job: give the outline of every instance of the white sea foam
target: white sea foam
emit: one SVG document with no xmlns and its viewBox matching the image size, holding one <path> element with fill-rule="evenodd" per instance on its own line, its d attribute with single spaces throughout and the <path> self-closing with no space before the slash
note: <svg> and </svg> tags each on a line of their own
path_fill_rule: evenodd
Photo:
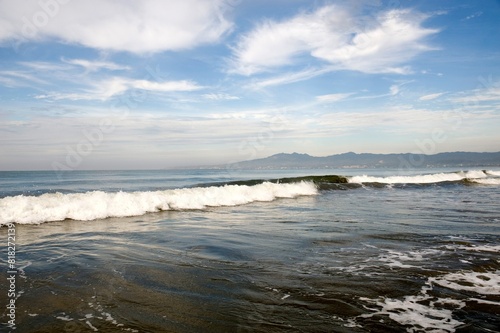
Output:
<svg viewBox="0 0 500 333">
<path fill-rule="evenodd" d="M 351 183 L 373 183 L 396 184 L 426 184 L 450 181 L 458 181 L 466 179 L 479 182 L 483 182 L 486 184 L 498 184 L 498 178 L 489 178 L 490 172 L 486 173 L 480 170 L 472 170 L 470 171 L 462 172 L 442 173 L 407 176 L 395 176 L 381 177 L 364 175 L 348 177 L 348 181 Z"/>
<path fill-rule="evenodd" d="M 480 170 L 472 170 L 464 172 L 459 172 L 460 175 L 463 175 L 464 178 L 472 179 L 476 179 L 487 178 L 488 176 L 484 171 Z"/>
<path fill-rule="evenodd" d="M 430 278 L 428 282 L 435 284 L 451 289 L 463 291 L 469 291 L 480 294 L 487 295 L 500 295 L 500 271 L 492 272 L 475 272 L 472 271 L 468 272 L 464 272 L 450 273 L 441 277 Z"/>
<path fill-rule="evenodd" d="M 387 252 L 379 255 L 376 261 L 384 262 L 387 266 L 395 268 L 422 268 L 422 265 L 417 263 L 428 260 L 429 257 L 433 257 L 443 253 L 442 251 L 433 249 L 425 249 L 427 250 L 414 251 L 410 251 L 405 253 L 391 250 L 387 250 Z M 408 262 L 413 262 L 418 264 L 416 265 L 408 264 Z"/>
<path fill-rule="evenodd" d="M 366 298 L 361 298 L 361 300 L 367 301 L 376 305 L 381 308 L 373 313 L 359 316 L 367 318 L 376 315 L 387 315 L 391 319 L 403 325 L 410 326 L 406 332 L 418 332 L 423 331 L 422 328 L 427 332 L 455 332 L 455 329 L 464 323 L 453 318 L 453 311 L 438 305 L 439 304 L 462 308 L 466 304 L 450 299 L 434 299 L 426 294 L 425 288 L 422 288 L 421 294 L 413 296 L 405 296 L 402 300 L 387 298 L 383 298 L 374 300 Z"/>
<path fill-rule="evenodd" d="M 421 175 L 413 176 L 396 176 L 380 177 L 363 175 L 361 176 L 354 176 L 349 179 L 349 182 L 354 183 L 365 183 L 374 182 L 390 184 L 403 183 L 433 183 L 445 181 L 458 181 L 464 178 L 463 176 L 457 173 L 440 173 L 438 174 Z"/>
<path fill-rule="evenodd" d="M 486 179 L 474 179 L 473 181 L 480 184 L 489 185 L 500 185 L 500 178 L 488 178 Z"/>
<path fill-rule="evenodd" d="M 454 250 L 458 249 L 471 251 L 480 252 L 492 252 L 496 253 L 500 252 L 500 245 L 486 245 L 476 246 L 478 245 L 468 246 L 461 245 L 459 246 L 447 246 L 447 248 Z"/>
<path fill-rule="evenodd" d="M 403 325 L 408 325 L 407 332 L 455 332 L 456 328 L 464 323 L 453 318 L 454 309 L 464 309 L 469 301 L 492 305 L 499 305 L 500 303 L 475 297 L 454 299 L 456 298 L 444 298 L 433 296 L 431 292 L 436 285 L 450 289 L 461 291 L 466 291 L 481 295 L 500 295 L 500 271 L 490 272 L 459 271 L 442 275 L 437 277 L 429 277 L 426 283 L 416 295 L 408 295 L 399 299 L 380 297 L 375 299 L 365 298 L 359 299 L 375 306 L 378 308 L 374 308 L 366 307 L 373 313 L 360 315 L 359 317 L 366 318 L 372 317 L 376 315 L 386 315 L 393 320 Z"/>
<path fill-rule="evenodd" d="M 164 210 L 178 210 L 201 209 L 209 207 L 241 205 L 257 201 L 270 201 L 280 198 L 291 198 L 303 195 L 317 195 L 317 188 L 313 183 L 309 182 L 278 184 L 267 182 L 253 186 L 239 185 L 228 185 L 220 187 L 188 188 L 161 191 L 141 192 L 119 192 L 113 193 L 98 191 L 72 194 L 50 193 L 36 197 L 32 196 L 22 196 L 7 197 L 0 199 L 0 225 L 14 222 L 24 224 L 36 224 L 49 221 L 60 221 L 65 219 L 84 220 L 91 220 L 114 217 L 138 216 L 150 212 L 156 212 Z"/>
<path fill-rule="evenodd" d="M 486 172 L 488 175 L 500 177 L 500 171 L 487 170 Z"/>
<path fill-rule="evenodd" d="M 74 319 L 70 317 L 68 316 L 70 315 L 68 315 L 63 312 L 61 316 L 56 316 L 56 320 L 57 319 L 64 321 L 73 321 Z"/>
</svg>

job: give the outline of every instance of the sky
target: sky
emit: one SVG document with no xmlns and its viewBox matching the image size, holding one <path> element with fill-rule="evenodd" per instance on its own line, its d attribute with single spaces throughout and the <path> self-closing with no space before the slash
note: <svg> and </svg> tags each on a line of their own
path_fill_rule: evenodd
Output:
<svg viewBox="0 0 500 333">
<path fill-rule="evenodd" d="M 370 0 L 333 1 L 305 0 L 121 0 L 0 0 L 0 170 L 158 169 L 200 165 L 227 164 L 276 154 L 297 152 L 323 156 L 348 152 L 367 153 L 407 153 L 432 154 L 455 151 L 500 152 L 500 1 Z"/>
</svg>

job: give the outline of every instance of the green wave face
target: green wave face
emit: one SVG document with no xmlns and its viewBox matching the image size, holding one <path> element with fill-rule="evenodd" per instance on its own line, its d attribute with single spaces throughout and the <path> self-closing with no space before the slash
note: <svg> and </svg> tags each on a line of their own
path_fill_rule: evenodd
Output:
<svg viewBox="0 0 500 333">
<path fill-rule="evenodd" d="M 245 180 L 228 182 L 219 184 L 220 185 L 245 185 L 250 186 L 259 184 L 264 182 L 281 183 L 294 183 L 303 181 L 308 182 L 312 182 L 316 184 L 344 184 L 348 183 L 348 179 L 346 177 L 337 175 L 324 175 L 322 176 L 313 176 L 291 177 L 286 178 L 266 179 L 261 179 Z"/>
</svg>

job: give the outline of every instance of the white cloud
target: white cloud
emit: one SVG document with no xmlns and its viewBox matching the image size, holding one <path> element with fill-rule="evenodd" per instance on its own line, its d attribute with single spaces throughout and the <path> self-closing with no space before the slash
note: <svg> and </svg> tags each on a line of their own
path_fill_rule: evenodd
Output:
<svg viewBox="0 0 500 333">
<path fill-rule="evenodd" d="M 209 100 L 219 101 L 220 100 L 237 100 L 241 99 L 239 97 L 227 94 L 221 93 L 215 94 L 217 93 L 211 93 L 209 94 L 203 94 L 202 97 Z"/>
<path fill-rule="evenodd" d="M 424 43 L 424 39 L 431 34 L 438 33 L 437 29 L 424 28 L 420 25 L 428 16 L 409 10 L 390 10 L 374 16 L 354 15 L 342 6 L 327 5 L 311 13 L 303 13 L 282 22 L 268 21 L 262 23 L 246 35 L 242 37 L 234 49 L 234 57 L 231 72 L 246 75 L 250 75 L 277 67 L 293 64 L 299 56 L 308 55 L 336 66 L 340 69 L 347 69 L 370 73 L 393 73 L 406 74 L 411 72 L 410 68 L 402 65 L 417 55 L 432 48 Z"/>
<path fill-rule="evenodd" d="M 312 68 L 304 70 L 297 72 L 287 73 L 273 77 L 255 81 L 248 85 L 247 88 L 256 90 L 271 86 L 287 84 L 300 81 L 307 80 L 314 77 L 330 72 L 335 69 L 331 67 L 333 66 L 329 66 L 320 69 L 316 68 Z"/>
<path fill-rule="evenodd" d="M 372 95 L 367 95 L 354 97 L 353 99 L 365 100 L 366 99 L 374 99 L 386 97 L 393 97 L 397 95 L 401 92 L 401 87 L 414 81 L 410 80 L 408 81 L 400 81 L 399 83 L 391 85 L 389 88 L 389 92 L 384 94 Z"/>
<path fill-rule="evenodd" d="M 42 84 L 48 84 L 48 81 L 43 80 L 36 76 L 31 74 L 24 71 L 14 70 L 8 70 L 6 71 L 0 71 L 0 83 L 6 86 L 11 87 L 29 86 L 33 83 Z"/>
<path fill-rule="evenodd" d="M 431 134 L 433 130 L 443 131 L 450 135 L 468 130 L 474 131 L 480 128 L 477 124 L 486 124 L 489 122 L 498 122 L 500 115 L 488 110 L 474 113 L 474 117 L 468 118 L 469 126 L 460 128 L 460 131 L 449 126 L 463 120 L 464 115 L 458 114 L 452 109 L 436 112 L 435 110 L 415 108 L 411 106 L 398 105 L 392 107 L 367 111 L 340 112 L 330 113 L 326 113 L 314 121 L 322 125 L 314 132 L 308 133 L 307 136 L 327 136 L 332 133 L 347 134 L 351 133 L 355 130 L 362 130 L 366 128 L 375 129 L 379 132 L 408 135 L 410 137 L 420 134 Z M 470 126 L 473 122 L 475 126 Z M 418 122 L 419 126 L 415 126 Z"/>
<path fill-rule="evenodd" d="M 21 65 L 30 69 L 34 70 L 38 72 L 44 71 L 52 71 L 50 72 L 59 71 L 65 71 L 69 70 L 71 66 L 70 66 L 63 64 L 49 62 L 39 61 L 34 61 L 26 62 L 28 61 L 25 61 L 21 62 L 17 62 Z"/>
<path fill-rule="evenodd" d="M 397 95 L 398 94 L 400 90 L 400 86 L 398 85 L 393 85 L 391 86 L 390 87 L 390 95 L 393 96 Z"/>
<path fill-rule="evenodd" d="M 160 82 L 145 80 L 139 80 L 120 77 L 114 77 L 112 78 L 93 83 L 94 87 L 82 93 L 61 93 L 59 92 L 39 95 L 34 97 L 38 99 L 46 99 L 61 100 L 65 99 L 74 100 L 107 100 L 113 97 L 134 89 L 153 92 L 186 92 L 198 90 L 205 88 L 191 81 L 186 80 L 172 81 L 164 81 Z"/>
<path fill-rule="evenodd" d="M 481 11 L 477 11 L 479 12 L 476 12 L 464 18 L 463 20 L 469 20 L 480 16 L 484 13 Z"/>
<path fill-rule="evenodd" d="M 129 70 L 130 68 L 129 66 L 125 66 L 117 64 L 112 62 L 102 61 L 93 61 L 82 59 L 62 59 L 64 62 L 73 65 L 80 66 L 91 72 L 101 70 L 99 69 L 118 70 Z"/>
<path fill-rule="evenodd" d="M 443 95 L 445 93 L 433 93 L 435 94 L 431 94 L 425 95 L 420 97 L 419 100 L 424 101 L 432 100 L 437 98 Z"/>
<path fill-rule="evenodd" d="M 191 81 L 186 80 L 174 81 L 168 81 L 158 82 L 146 80 L 125 80 L 124 83 L 130 88 L 140 89 L 142 90 L 163 92 L 182 91 L 192 91 L 196 90 L 203 89 L 203 87 L 198 85 Z"/>
<path fill-rule="evenodd" d="M 332 94 L 316 96 L 316 99 L 320 102 L 336 102 L 344 99 L 352 95 L 352 93 L 338 93 L 336 94 Z"/>
<path fill-rule="evenodd" d="M 71 69 L 70 66 L 55 64 L 47 62 L 34 61 L 32 62 L 18 62 L 17 64 L 21 65 L 21 68 L 12 66 L 12 69 L 0 71 L 0 85 L 11 87 L 36 87 L 40 90 L 41 86 L 50 85 L 54 83 L 56 75 L 53 73 L 63 73 Z M 41 74 L 44 72 L 50 72 L 51 76 L 49 78 Z"/>
<path fill-rule="evenodd" d="M 310 142 L 309 151 L 322 142 L 326 144 L 322 154 L 331 154 L 337 140 L 349 140 L 349 146 L 365 152 L 386 134 L 390 134 L 392 139 L 407 145 L 403 150 L 415 149 L 415 138 L 428 138 L 434 130 L 442 131 L 449 139 L 438 146 L 440 151 L 457 150 L 465 144 L 472 150 L 478 149 L 470 141 L 479 137 L 476 142 L 487 150 L 494 150 L 498 137 L 495 125 L 500 119 L 500 114 L 487 110 L 467 119 L 467 125 L 454 130 L 450 125 L 463 120 L 463 115 L 455 113 L 453 109 L 445 110 L 416 109 L 411 106 L 397 105 L 386 107 L 335 112 L 319 112 L 313 108 L 294 104 L 285 111 L 280 108 L 267 108 L 221 113 L 208 113 L 204 110 L 196 114 L 175 114 L 143 110 L 133 110 L 125 115 L 111 114 L 105 109 L 97 107 L 79 107 L 79 112 L 58 117 L 56 122 L 49 113 L 38 112 L 23 120 L 16 120 L 19 110 L 0 110 L 4 117 L 0 124 L 0 141 L 10 143 L 0 147 L 1 156 L 7 156 L 4 165 L 34 165 L 44 163 L 43 167 L 50 168 L 53 160 L 64 162 L 69 146 L 75 149 L 80 142 L 87 142 L 88 136 L 84 133 L 90 133 L 99 128 L 101 122 L 104 118 L 114 126 L 112 132 L 104 134 L 102 144 L 94 146 L 91 154 L 84 157 L 84 163 L 79 167 L 86 168 L 91 161 L 108 168 L 130 167 L 141 160 L 143 168 L 162 167 L 161 163 L 169 163 L 178 156 L 196 155 L 197 163 L 208 164 L 214 150 L 230 159 L 243 160 L 255 153 L 279 152 L 289 148 L 291 143 Z M 389 152 L 398 146 L 385 144 Z M 208 155 L 201 156 L 205 148 Z M 305 109 L 309 112 L 294 112 Z M 374 137 L 373 132 L 381 134 Z M 182 163 L 188 161 L 183 157 Z M 33 154 L 36 158 L 29 158 Z"/>
<path fill-rule="evenodd" d="M 148 67 L 148 76 L 141 79 L 122 76 L 113 76 L 108 73 L 95 73 L 105 69 L 112 71 L 133 69 L 132 68 L 109 61 L 78 59 L 63 59 L 58 63 L 36 61 L 28 62 L 18 62 L 24 69 L 16 71 L 0 71 L 0 83 L 8 84 L 29 85 L 30 81 L 36 83 L 57 86 L 57 91 L 52 88 L 42 87 L 44 92 L 33 97 L 37 99 L 62 100 L 99 100 L 104 101 L 132 90 L 137 90 L 161 93 L 176 92 L 187 92 L 199 90 L 206 88 L 190 80 L 164 80 L 160 74 L 158 67 L 153 70 Z M 2 73 L 11 75 L 9 81 L 2 79 Z M 85 73 L 80 72 L 79 68 L 85 68 Z"/>
<path fill-rule="evenodd" d="M 106 0 L 88 0 L 84 1 L 40 0 L 9 1 L 3 0 L 0 4 L 0 42 L 12 40 L 39 40 L 54 39 L 98 49 L 142 53 L 191 48 L 201 44 L 218 42 L 220 38 L 231 30 L 233 24 L 224 17 L 228 8 L 223 0 L 189 0 L 179 1 L 145 0 L 141 1 L 125 0 L 120 1 Z"/>
<path fill-rule="evenodd" d="M 487 102 L 500 102 L 500 82 L 495 82 L 490 88 L 476 89 L 469 92 L 465 92 L 461 94 L 463 96 L 456 97 L 451 99 L 452 102 L 456 103 L 473 105 L 478 103 Z"/>
</svg>

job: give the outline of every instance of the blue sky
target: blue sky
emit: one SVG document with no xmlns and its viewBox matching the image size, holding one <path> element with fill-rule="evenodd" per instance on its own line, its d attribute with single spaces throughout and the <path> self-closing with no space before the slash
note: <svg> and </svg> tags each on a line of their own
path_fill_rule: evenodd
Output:
<svg viewBox="0 0 500 333">
<path fill-rule="evenodd" d="M 50 170 L 159 168 L 230 163 L 285 152 L 297 152 L 320 156 L 349 152 L 393 153 L 404 152 L 432 154 L 449 151 L 499 151 L 500 133 L 500 1 L 402 1 L 218 0 L 148 1 L 74 0 L 0 1 L 0 170 L 46 169 Z"/>
</svg>

